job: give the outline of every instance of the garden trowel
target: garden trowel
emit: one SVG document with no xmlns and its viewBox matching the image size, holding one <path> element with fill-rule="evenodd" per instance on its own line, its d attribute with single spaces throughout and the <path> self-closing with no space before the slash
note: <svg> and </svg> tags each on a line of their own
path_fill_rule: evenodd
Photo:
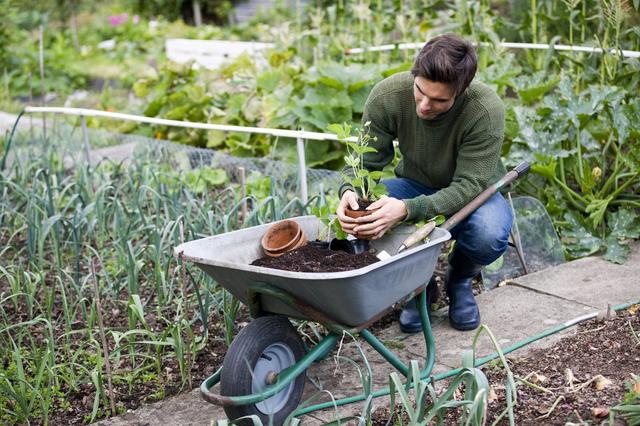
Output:
<svg viewBox="0 0 640 426">
<path fill-rule="evenodd" d="M 530 167 L 529 162 L 522 162 L 515 168 L 509 172 L 494 184 L 487 188 L 461 209 L 444 222 L 441 227 L 442 229 L 449 230 L 465 219 L 488 199 L 504 186 L 508 185 L 529 171 Z M 426 238 L 433 230 L 436 225 L 434 221 L 430 221 L 425 225 L 421 227 L 407 238 L 400 246 L 397 253 L 400 253 Z"/>
</svg>

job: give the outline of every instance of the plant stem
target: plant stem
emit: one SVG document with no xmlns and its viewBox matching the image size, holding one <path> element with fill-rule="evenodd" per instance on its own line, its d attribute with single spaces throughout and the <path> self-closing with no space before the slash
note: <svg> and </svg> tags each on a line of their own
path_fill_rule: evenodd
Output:
<svg viewBox="0 0 640 426">
<path fill-rule="evenodd" d="M 574 207 L 582 211 L 584 211 L 588 203 L 585 198 L 581 196 L 560 180 L 554 177 L 554 182 L 558 184 L 566 193 L 568 195 L 568 199 Z M 574 200 L 575 197 L 578 200 Z"/>
</svg>

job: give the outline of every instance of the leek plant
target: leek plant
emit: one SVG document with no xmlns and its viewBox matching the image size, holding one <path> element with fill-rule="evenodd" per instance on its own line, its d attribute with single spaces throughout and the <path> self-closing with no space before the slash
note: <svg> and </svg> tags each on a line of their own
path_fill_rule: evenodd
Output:
<svg viewBox="0 0 640 426">
<path fill-rule="evenodd" d="M 193 362 L 211 338 L 210 322 L 224 317 L 225 341 L 231 341 L 235 332 L 233 323 L 240 307 L 237 301 L 197 268 L 178 262 L 172 248 L 182 242 L 308 212 L 319 199 L 314 196 L 307 204 L 273 187 L 267 196 L 251 193 L 241 200 L 232 185 L 225 181 L 221 188 L 201 183 L 196 169 L 188 178 L 171 159 L 159 162 L 151 156 L 135 155 L 127 165 L 105 161 L 89 166 L 73 158 L 73 148 L 59 145 L 49 139 L 49 148 L 39 151 L 36 140 L 25 150 L 17 142 L 13 147 L 17 160 L 0 173 L 0 287 L 2 291 L 0 316 L 0 423 L 52 423 L 51 412 L 66 408 L 65 402 L 92 389 L 93 405 L 85 421 L 92 421 L 111 412 L 108 381 L 134 389 L 139 381 L 155 381 L 163 394 L 164 384 L 175 380 L 182 387 L 190 386 Z M 92 288 L 92 264 L 101 301 L 109 359 L 104 359 L 99 330 L 98 309 Z M 113 366 L 110 378 L 105 368 L 108 363 Z M 176 365 L 173 376 L 165 367 Z M 124 407 L 116 401 L 115 410 L 120 411 Z"/>
</svg>

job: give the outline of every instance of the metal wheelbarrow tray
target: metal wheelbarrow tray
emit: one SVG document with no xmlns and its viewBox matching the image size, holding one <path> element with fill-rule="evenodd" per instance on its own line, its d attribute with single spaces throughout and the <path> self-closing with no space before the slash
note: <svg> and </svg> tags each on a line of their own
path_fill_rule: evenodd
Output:
<svg viewBox="0 0 640 426">
<path fill-rule="evenodd" d="M 181 244 L 173 250 L 186 261 L 194 263 L 249 307 L 253 320 L 237 334 L 225 355 L 222 367 L 201 384 L 201 396 L 208 402 L 222 406 L 230 419 L 241 419 L 239 424 L 253 424 L 246 416 L 257 416 L 264 423 L 279 425 L 285 423 L 288 417 L 323 408 L 324 403 L 298 409 L 304 386 L 306 369 L 315 361 L 324 357 L 334 348 L 344 332 L 357 333 L 402 374 L 408 376 L 410 369 L 365 328 L 405 296 L 424 289 L 434 270 L 442 243 L 451 238 L 447 230 L 436 228 L 429 242 L 363 268 L 349 271 L 324 273 L 293 272 L 249 265 L 255 260 L 263 256 L 260 240 L 271 224 L 266 224 Z M 306 348 L 299 335 L 286 317 L 317 321 L 330 332 L 314 348 Z M 427 312 L 426 292 L 422 291 L 418 303 L 428 357 L 420 376 L 427 377 L 435 363 L 435 346 Z M 382 239 L 371 242 L 371 249 L 395 253 L 406 237 L 415 231 L 415 227 L 403 225 L 396 228 Z M 326 229 L 315 215 L 291 218 L 299 223 L 310 242 L 317 239 Z M 353 401 L 349 397 L 331 403 L 339 406 Z M 220 393 L 211 391 L 219 382 Z"/>
<path fill-rule="evenodd" d="M 370 322 L 404 297 L 427 283 L 434 270 L 442 243 L 451 238 L 448 231 L 436 228 L 432 234 L 429 242 L 363 268 L 349 271 L 324 273 L 294 272 L 249 265 L 255 260 L 263 256 L 259 240 L 271 224 L 266 224 L 185 243 L 175 248 L 177 254 L 182 253 L 186 260 L 194 263 L 245 304 L 250 305 L 254 302 L 249 297 L 250 287 L 255 284 L 267 284 L 283 291 L 304 304 L 298 305 L 283 302 L 281 298 L 263 293 L 260 298 L 261 310 L 269 313 L 286 315 L 293 318 L 319 320 L 312 312 L 317 311 L 324 314 L 326 320 L 344 325 L 357 327 Z M 395 254 L 404 239 L 416 229 L 412 226 L 399 226 L 383 238 L 371 242 L 371 246 L 378 251 L 384 250 Z M 316 240 L 325 227 L 315 215 L 292 218 L 300 225 L 310 241 Z M 311 310 L 303 305 L 311 306 Z"/>
</svg>

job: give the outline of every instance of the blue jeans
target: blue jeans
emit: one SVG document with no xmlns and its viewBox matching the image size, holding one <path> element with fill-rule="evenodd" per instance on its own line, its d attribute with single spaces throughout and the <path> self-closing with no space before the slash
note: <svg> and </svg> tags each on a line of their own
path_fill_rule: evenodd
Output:
<svg viewBox="0 0 640 426">
<path fill-rule="evenodd" d="M 450 232 L 460 251 L 476 264 L 485 265 L 490 264 L 500 257 L 506 250 L 513 219 L 511 209 L 501 194 L 496 193 L 466 219 L 455 226 Z M 382 181 L 387 188 L 389 196 L 398 199 L 407 199 L 414 198 L 420 195 L 431 195 L 438 191 L 425 186 L 413 180 L 405 178 L 396 178 Z"/>
</svg>

